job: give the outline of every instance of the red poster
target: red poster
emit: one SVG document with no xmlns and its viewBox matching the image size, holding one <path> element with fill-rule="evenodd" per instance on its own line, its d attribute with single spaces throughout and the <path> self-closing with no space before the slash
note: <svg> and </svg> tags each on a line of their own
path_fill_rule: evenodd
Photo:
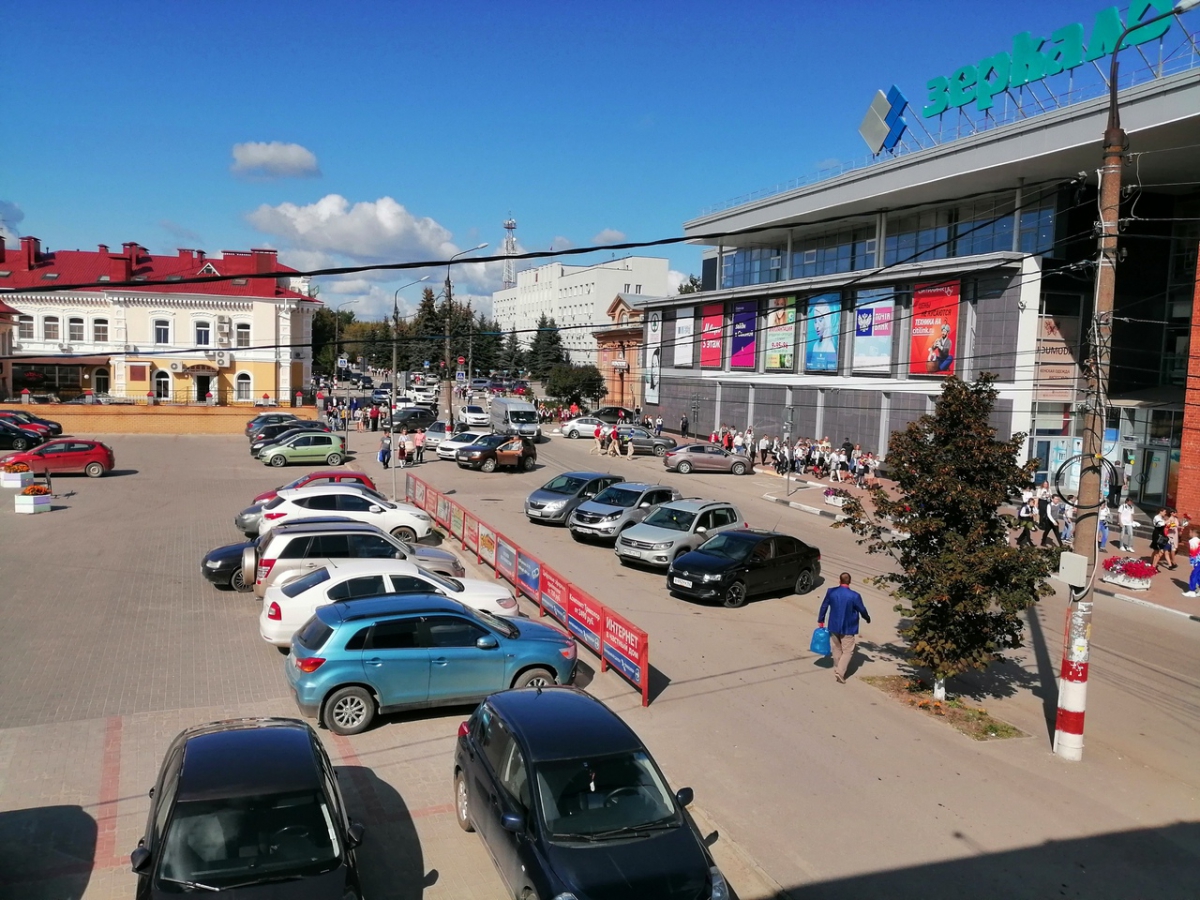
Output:
<svg viewBox="0 0 1200 900">
<path fill-rule="evenodd" d="M 549 614 L 565 626 L 567 622 L 568 592 L 568 584 L 563 578 L 551 569 L 543 567 L 541 577 L 541 588 L 539 602 L 539 607 L 543 615 Z"/>
<path fill-rule="evenodd" d="M 596 653 L 600 653 L 604 611 L 604 607 L 589 595 L 571 585 L 568 592 L 567 623 L 568 630 Z"/>
<path fill-rule="evenodd" d="M 916 375 L 950 376 L 954 374 L 957 349 L 957 331 L 960 297 L 960 283 L 956 280 L 914 285 L 913 297 L 909 373 Z"/>
<path fill-rule="evenodd" d="M 723 303 L 713 303 L 702 306 L 701 333 L 701 366 L 705 368 L 721 368 L 723 359 L 723 335 L 724 307 Z"/>
</svg>

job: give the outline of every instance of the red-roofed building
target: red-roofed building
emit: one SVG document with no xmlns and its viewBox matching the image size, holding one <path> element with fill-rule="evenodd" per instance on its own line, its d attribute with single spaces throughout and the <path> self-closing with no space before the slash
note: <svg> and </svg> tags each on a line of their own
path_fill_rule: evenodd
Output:
<svg viewBox="0 0 1200 900">
<path fill-rule="evenodd" d="M 210 393 L 218 403 L 252 403 L 266 395 L 284 405 L 310 382 L 311 372 L 311 325 L 318 303 L 308 292 L 307 278 L 285 274 L 270 279 L 250 276 L 296 271 L 278 263 L 275 250 L 227 251 L 211 259 L 202 251 L 181 248 L 175 256 L 152 255 L 133 241 L 124 244 L 118 253 L 101 244 L 96 251 L 43 251 L 37 237 L 22 237 L 18 248 L 0 246 L 0 293 L 16 319 L 16 332 L 6 345 L 0 320 L 0 399 L 27 387 L 34 393 L 66 399 L 85 393 L 144 399 L 150 393 L 163 402 L 204 402 Z M 187 279 L 232 275 L 231 280 L 191 283 Z M 62 285 L 81 285 L 65 292 Z"/>
</svg>

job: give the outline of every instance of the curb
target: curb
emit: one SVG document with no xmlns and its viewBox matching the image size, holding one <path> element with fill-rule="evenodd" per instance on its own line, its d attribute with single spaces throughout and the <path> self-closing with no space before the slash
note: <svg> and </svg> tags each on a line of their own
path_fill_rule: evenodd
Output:
<svg viewBox="0 0 1200 900">
<path fill-rule="evenodd" d="M 838 513 L 790 500 L 785 497 L 778 497 L 770 493 L 763 494 L 763 499 L 795 509 L 809 514 L 831 519 L 835 521 L 843 521 L 847 516 Z M 894 540 L 903 540 L 909 536 L 905 533 L 889 529 L 888 535 Z"/>
<path fill-rule="evenodd" d="M 1200 623 L 1200 615 L 1194 614 L 1125 594 L 1094 589 L 1094 593 L 1114 598 L 1138 606 L 1176 615 Z"/>
<path fill-rule="evenodd" d="M 703 837 L 715 833 L 718 837 L 710 846 L 714 861 L 725 877 L 732 896 L 738 900 L 778 900 L 792 896 L 760 866 L 743 847 L 721 833 L 710 815 L 694 803 L 687 810 Z"/>
</svg>

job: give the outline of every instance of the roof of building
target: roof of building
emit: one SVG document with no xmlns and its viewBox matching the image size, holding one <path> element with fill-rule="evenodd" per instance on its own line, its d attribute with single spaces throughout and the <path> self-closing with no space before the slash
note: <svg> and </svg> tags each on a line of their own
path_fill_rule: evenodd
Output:
<svg viewBox="0 0 1200 900">
<path fill-rule="evenodd" d="M 22 236 L 19 248 L 4 247 L 0 240 L 0 290 L 61 289 L 64 285 L 104 283 L 101 287 L 80 288 L 91 292 L 114 289 L 160 294 L 197 294 L 260 298 L 314 299 L 288 287 L 285 278 L 261 278 L 239 277 L 265 273 L 294 273 L 298 271 L 279 263 L 276 250 L 223 251 L 220 257 L 209 257 L 202 251 L 181 248 L 175 256 L 153 255 L 135 242 L 125 242 L 119 252 L 111 252 L 105 244 L 94 250 L 74 250 L 42 251 L 39 238 Z M 212 275 L 236 276 L 229 280 L 200 283 L 129 284 L 130 281 L 171 281 Z"/>
</svg>

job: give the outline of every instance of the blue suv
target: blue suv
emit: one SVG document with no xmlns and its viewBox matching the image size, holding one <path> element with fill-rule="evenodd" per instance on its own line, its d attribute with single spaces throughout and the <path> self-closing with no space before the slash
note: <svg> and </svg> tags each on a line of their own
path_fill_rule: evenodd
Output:
<svg viewBox="0 0 1200 900">
<path fill-rule="evenodd" d="M 493 693 L 511 688 L 549 686 L 573 682 L 578 653 L 573 639 L 558 628 L 529 620 L 500 618 L 436 594 L 407 594 L 340 602 L 318 608 L 312 618 L 296 633 L 284 668 L 300 711 L 338 734 L 351 735 L 365 731 L 378 713 L 476 702 Z"/>
</svg>

